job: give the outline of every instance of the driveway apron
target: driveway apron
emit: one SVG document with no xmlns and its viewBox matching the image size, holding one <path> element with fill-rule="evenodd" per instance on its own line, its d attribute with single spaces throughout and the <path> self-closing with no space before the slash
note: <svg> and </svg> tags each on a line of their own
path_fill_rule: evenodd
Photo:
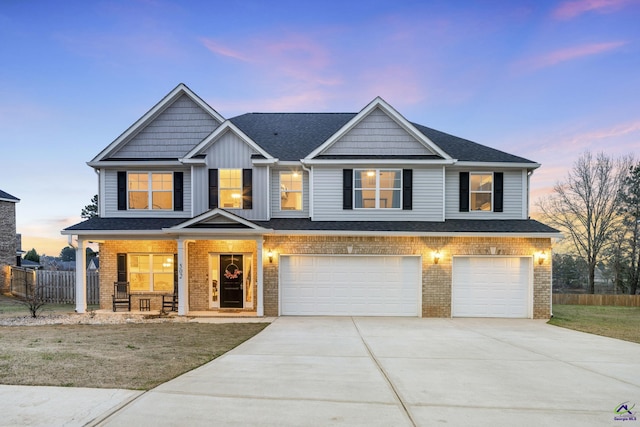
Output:
<svg viewBox="0 0 640 427">
<path fill-rule="evenodd" d="M 101 426 L 179 426 L 183 425 L 260 426 L 428 426 L 440 424 L 452 426 L 537 426 L 541 425 L 584 426 L 622 425 L 615 411 L 623 402 L 640 404 L 640 345 L 549 326 L 542 321 L 505 319 L 336 318 L 325 317 L 281 317 L 256 336 L 218 359 L 143 394 L 126 406 L 102 418 Z M 623 425 L 632 425 L 639 421 L 631 421 Z"/>
</svg>

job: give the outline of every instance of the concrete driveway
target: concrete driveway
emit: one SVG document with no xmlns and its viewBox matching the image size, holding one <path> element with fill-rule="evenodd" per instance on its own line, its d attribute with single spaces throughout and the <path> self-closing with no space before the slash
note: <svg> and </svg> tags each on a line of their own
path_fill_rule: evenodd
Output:
<svg viewBox="0 0 640 427">
<path fill-rule="evenodd" d="M 431 426 L 439 424 L 453 426 L 593 426 L 640 425 L 639 421 L 617 421 L 614 411 L 622 402 L 637 403 L 640 412 L 640 345 L 548 326 L 544 321 L 485 319 L 349 318 L 283 318 L 278 319 L 260 334 L 218 359 L 144 394 L 101 421 L 100 425 L 111 426 L 151 425 L 232 426 L 319 426 L 323 425 L 366 426 Z"/>
</svg>

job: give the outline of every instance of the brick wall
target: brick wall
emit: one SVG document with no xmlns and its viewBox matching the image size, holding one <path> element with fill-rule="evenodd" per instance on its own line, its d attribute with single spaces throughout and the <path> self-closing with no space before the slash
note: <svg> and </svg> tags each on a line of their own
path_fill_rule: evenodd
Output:
<svg viewBox="0 0 640 427">
<path fill-rule="evenodd" d="M 477 237 L 469 238 L 447 237 L 355 237 L 330 236 L 265 236 L 265 249 L 271 249 L 277 254 L 348 254 L 347 246 L 352 246 L 352 254 L 387 255 L 422 255 L 422 313 L 424 317 L 451 317 L 451 307 L 452 260 L 455 255 L 491 255 L 494 247 L 493 255 L 504 256 L 531 256 L 540 251 L 547 251 L 548 259 L 542 266 L 534 262 L 533 286 L 534 290 L 533 314 L 534 318 L 550 318 L 550 310 L 551 268 L 549 250 L 551 244 L 550 239 L 494 238 Z M 275 256 L 272 264 L 266 263 L 264 270 L 264 302 L 265 316 L 278 316 L 278 264 L 279 256 Z M 441 255 L 439 263 L 434 265 L 433 254 L 437 250 Z"/>
<path fill-rule="evenodd" d="M 547 260 L 541 265 L 533 260 L 533 318 L 550 318 L 551 272 L 550 239 L 459 237 L 390 237 L 290 236 L 265 236 L 264 253 L 271 249 L 274 253 L 273 264 L 264 257 L 264 312 L 267 317 L 279 315 L 278 296 L 278 270 L 280 254 L 348 254 L 348 246 L 352 246 L 352 254 L 385 255 L 422 255 L 422 316 L 427 317 L 451 317 L 451 290 L 453 257 L 459 255 L 498 256 L 532 256 L 541 251 L 547 251 Z M 209 289 L 211 282 L 209 267 L 209 253 L 256 253 L 256 241 L 199 241 L 188 243 L 188 267 L 189 299 L 188 310 L 201 311 L 209 310 Z M 117 279 L 116 254 L 120 252 L 132 253 L 165 252 L 176 253 L 175 241 L 108 241 L 100 245 L 101 267 L 100 271 L 101 289 L 101 308 L 110 308 L 113 283 Z M 437 251 L 442 255 L 437 265 L 433 261 L 433 254 Z M 152 299 L 152 309 L 159 309 L 160 299 Z M 253 256 L 253 277 L 257 272 L 257 258 Z M 255 308 L 256 292 L 254 287 L 252 293 Z"/>
<path fill-rule="evenodd" d="M 15 265 L 16 261 L 16 251 L 17 247 L 16 236 L 16 217 L 15 202 L 0 201 L 0 292 L 8 292 L 10 288 L 10 266 Z"/>
</svg>

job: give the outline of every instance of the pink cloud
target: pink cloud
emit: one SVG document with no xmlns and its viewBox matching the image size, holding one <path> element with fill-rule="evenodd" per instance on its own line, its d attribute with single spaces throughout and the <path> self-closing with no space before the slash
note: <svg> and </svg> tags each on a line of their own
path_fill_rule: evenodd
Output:
<svg viewBox="0 0 640 427">
<path fill-rule="evenodd" d="M 610 13 L 620 9 L 631 2 L 630 0 L 579 0 L 575 1 L 570 1 L 562 3 L 554 10 L 552 14 L 555 19 L 566 20 L 571 19 L 584 13 L 594 11 L 600 13 Z"/>
<path fill-rule="evenodd" d="M 554 51 L 547 54 L 521 61 L 517 65 L 521 68 L 530 69 L 539 69 L 549 67 L 564 62 L 580 58 L 599 54 L 614 50 L 626 44 L 626 41 L 615 41 L 613 42 L 608 42 L 588 44 Z"/>
<path fill-rule="evenodd" d="M 206 48 L 213 53 L 217 55 L 223 56 L 235 59 L 245 62 L 249 62 L 249 58 L 240 52 L 227 47 L 223 46 L 219 43 L 213 40 L 205 38 L 202 38 L 201 41 Z"/>
</svg>

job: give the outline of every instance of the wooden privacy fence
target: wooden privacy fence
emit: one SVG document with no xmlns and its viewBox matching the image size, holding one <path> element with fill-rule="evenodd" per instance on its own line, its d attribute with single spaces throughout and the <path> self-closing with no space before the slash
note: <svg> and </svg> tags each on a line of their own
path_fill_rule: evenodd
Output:
<svg viewBox="0 0 640 427">
<path fill-rule="evenodd" d="M 640 295 L 627 295 L 581 294 L 553 294 L 553 304 L 566 305 L 582 305 L 605 306 L 617 306 L 640 307 Z"/>
<path fill-rule="evenodd" d="M 11 292 L 15 295 L 24 297 L 31 291 L 33 284 L 41 291 L 44 298 L 47 303 L 61 304 L 71 304 L 75 303 L 75 288 L 76 278 L 75 271 L 63 271 L 33 270 L 13 267 L 11 273 Z M 91 271 L 87 273 L 87 304 L 99 304 L 99 272 Z"/>
</svg>

